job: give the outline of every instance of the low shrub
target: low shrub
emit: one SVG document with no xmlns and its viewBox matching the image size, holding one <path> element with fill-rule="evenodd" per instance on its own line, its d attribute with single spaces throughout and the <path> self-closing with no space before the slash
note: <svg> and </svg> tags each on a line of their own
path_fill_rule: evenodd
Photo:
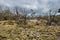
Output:
<svg viewBox="0 0 60 40">
<path fill-rule="evenodd" d="M 33 25 L 26 24 L 26 25 L 21 24 L 19 25 L 18 26 L 18 27 L 29 28 L 33 28 Z"/>
<path fill-rule="evenodd" d="M 10 20 L 6 23 L 9 25 L 14 25 L 14 22 Z"/>
</svg>

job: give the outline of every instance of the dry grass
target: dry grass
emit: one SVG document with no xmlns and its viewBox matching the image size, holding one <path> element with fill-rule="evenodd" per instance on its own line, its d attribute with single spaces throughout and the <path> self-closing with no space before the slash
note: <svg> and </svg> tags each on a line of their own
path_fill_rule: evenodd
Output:
<svg viewBox="0 0 60 40">
<path fill-rule="evenodd" d="M 0 40 L 59 40 L 60 38 L 60 33 L 59 35 L 60 30 L 60 26 L 44 26 L 42 25 L 43 26 L 38 25 L 40 26 L 36 25 L 28 25 L 30 24 L 25 25 L 21 24 L 23 25 L 18 25 L 14 22 L 16 21 L 1 21 L 0 24 Z M 9 23 L 9 24 L 8 25 L 8 23 Z M 12 24 L 12 25 L 11 26 L 11 24 Z"/>
</svg>

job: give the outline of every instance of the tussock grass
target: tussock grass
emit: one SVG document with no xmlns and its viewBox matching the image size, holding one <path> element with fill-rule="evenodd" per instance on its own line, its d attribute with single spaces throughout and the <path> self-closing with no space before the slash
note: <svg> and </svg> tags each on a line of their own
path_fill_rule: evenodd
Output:
<svg viewBox="0 0 60 40">
<path fill-rule="evenodd" d="M 60 38 L 60 36 L 56 35 L 60 32 L 60 26 L 47 26 L 49 27 L 45 26 L 35 25 L 28 24 L 24 25 L 22 24 L 18 25 L 14 22 L 16 21 L 3 21 L 5 22 L 1 22 L 0 27 L 0 38 L 3 40 L 54 40 L 58 38 L 59 36 Z M 6 24 L 5 25 L 5 23 L 6 23 Z M 13 24 L 10 24 L 11 23 Z M 59 35 L 60 35 L 60 34 L 59 33 Z"/>
</svg>

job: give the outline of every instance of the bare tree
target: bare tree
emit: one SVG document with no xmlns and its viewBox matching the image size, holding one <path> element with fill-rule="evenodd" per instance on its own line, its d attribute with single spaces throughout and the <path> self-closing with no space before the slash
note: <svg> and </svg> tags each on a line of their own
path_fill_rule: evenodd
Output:
<svg viewBox="0 0 60 40">
<path fill-rule="evenodd" d="M 57 13 L 57 11 L 56 9 L 53 13 L 51 9 L 50 8 L 48 15 L 49 13 L 48 18 L 48 23 L 50 26 L 52 22 L 54 22 L 55 17 Z"/>
<path fill-rule="evenodd" d="M 28 14 L 26 10 L 25 9 L 23 10 L 24 14 L 23 17 L 24 15 L 24 24 L 27 24 L 27 16 Z"/>
<path fill-rule="evenodd" d="M 15 9 L 16 15 L 16 20 L 15 20 L 17 24 L 20 24 L 19 20 L 20 21 L 19 19 L 21 18 L 18 16 L 20 16 L 18 11 L 18 7 L 16 5 Z"/>
<path fill-rule="evenodd" d="M 11 13 L 10 9 L 6 9 L 2 11 L 2 15 L 4 16 L 4 20 L 10 20 L 11 18 L 12 13 Z"/>
<path fill-rule="evenodd" d="M 31 9 L 32 13 L 31 15 L 33 19 L 34 15 L 35 17 L 35 13 L 33 9 Z"/>
</svg>

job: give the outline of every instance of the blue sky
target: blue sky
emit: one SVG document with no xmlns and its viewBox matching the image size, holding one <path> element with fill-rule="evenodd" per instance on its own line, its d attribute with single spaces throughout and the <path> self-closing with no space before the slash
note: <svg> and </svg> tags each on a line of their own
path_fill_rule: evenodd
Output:
<svg viewBox="0 0 60 40">
<path fill-rule="evenodd" d="M 60 8 L 60 0 L 0 0 L 0 5 L 4 5 L 9 7 L 18 6 L 23 7 L 29 9 L 39 10 L 43 12 L 46 12 L 50 9 L 56 9 Z"/>
</svg>

